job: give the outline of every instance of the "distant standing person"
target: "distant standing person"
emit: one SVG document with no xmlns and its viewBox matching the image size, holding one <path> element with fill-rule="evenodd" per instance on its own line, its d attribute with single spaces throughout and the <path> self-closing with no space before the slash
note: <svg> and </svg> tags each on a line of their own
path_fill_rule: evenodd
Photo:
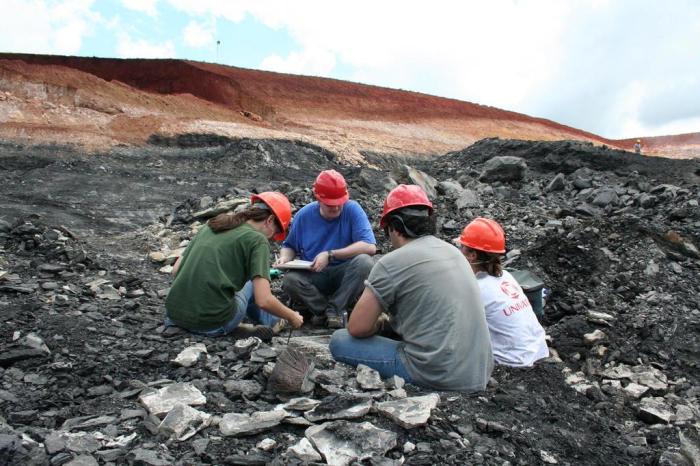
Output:
<svg viewBox="0 0 700 466">
<path fill-rule="evenodd" d="M 176 325 L 192 332 L 209 336 L 223 336 L 238 330 L 239 336 L 250 336 L 240 333 L 239 325 L 245 316 L 261 325 L 252 329 L 250 334 L 268 340 L 272 338 L 272 326 L 284 318 L 294 327 L 300 327 L 303 323 L 302 316 L 283 304 L 271 293 L 269 267 L 270 252 L 269 239 L 284 240 L 291 218 L 291 205 L 283 194 L 276 192 L 264 192 L 251 197 L 251 205 L 243 211 L 236 214 L 222 214 L 209 221 L 196 235 L 175 265 L 173 272 L 175 277 L 165 302 L 166 312 L 165 325 Z"/>
<path fill-rule="evenodd" d="M 391 242 L 393 250 L 378 261 L 366 281 L 364 290 L 352 312 L 347 329 L 336 330 L 331 338 L 330 349 L 335 360 L 353 365 L 364 364 L 377 370 L 384 378 L 397 375 L 414 384 L 438 390 L 479 391 L 485 388 L 494 367 L 488 329 L 477 283 L 473 272 L 457 249 L 434 236 L 435 224 L 432 204 L 423 190 L 418 185 L 400 185 L 389 193 L 385 201 L 380 223 Z M 400 340 L 378 335 L 381 325 L 383 312 L 389 315 L 391 328 Z"/>
<path fill-rule="evenodd" d="M 641 154 L 641 140 L 639 139 L 637 139 L 635 144 L 634 145 L 634 150 L 636 154 Z"/>
<path fill-rule="evenodd" d="M 501 255 L 505 253 L 505 235 L 501 226 L 494 220 L 478 217 L 465 227 L 460 236 L 456 239 L 476 276 L 484 306 L 492 344 L 494 359 L 499 364 L 510 366 L 531 366 L 535 361 L 549 356 L 549 352 L 545 339 L 545 332 L 538 320 L 527 297 L 518 283 L 509 272 L 503 269 L 501 263 Z"/>
<path fill-rule="evenodd" d="M 312 322 L 332 328 L 341 328 L 343 324 L 342 315 L 362 291 L 364 282 L 374 263 L 372 257 L 376 252 L 376 240 L 366 214 L 357 202 L 350 200 L 346 182 L 343 176 L 335 170 L 325 170 L 318 175 L 313 186 L 313 193 L 317 200 L 301 208 L 294 217 L 289 234 L 283 243 L 277 266 L 293 260 L 298 255 L 300 259 L 313 262 L 310 271 L 292 270 L 284 274 L 283 287 L 289 296 L 309 309 L 314 317 Z"/>
</svg>

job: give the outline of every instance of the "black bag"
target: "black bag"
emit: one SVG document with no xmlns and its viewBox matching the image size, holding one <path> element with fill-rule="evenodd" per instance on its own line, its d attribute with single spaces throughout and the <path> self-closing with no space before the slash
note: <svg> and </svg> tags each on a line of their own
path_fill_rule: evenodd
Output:
<svg viewBox="0 0 700 466">
<path fill-rule="evenodd" d="M 518 283 L 525 293 L 531 305 L 536 316 L 540 318 L 544 316 L 544 307 L 543 294 L 544 282 L 533 273 L 527 270 L 508 270 L 508 271 Z"/>
</svg>

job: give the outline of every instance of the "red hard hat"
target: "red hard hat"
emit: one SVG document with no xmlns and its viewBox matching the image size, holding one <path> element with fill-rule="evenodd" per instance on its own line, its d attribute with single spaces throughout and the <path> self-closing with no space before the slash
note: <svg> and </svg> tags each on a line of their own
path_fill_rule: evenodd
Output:
<svg viewBox="0 0 700 466">
<path fill-rule="evenodd" d="M 275 240 L 280 241 L 284 240 L 292 217 L 291 212 L 291 204 L 285 195 L 279 192 L 268 191 L 255 195 L 255 194 L 251 196 L 251 203 L 258 201 L 265 203 L 270 209 L 277 219 L 283 231 L 274 236 Z"/>
<path fill-rule="evenodd" d="M 458 239 L 461 244 L 470 248 L 491 253 L 505 253 L 505 233 L 501 226 L 494 220 L 480 217 L 477 217 L 463 229 L 462 233 Z"/>
<path fill-rule="evenodd" d="M 349 199 L 349 195 L 346 182 L 343 176 L 335 170 L 325 170 L 318 175 L 313 186 L 313 192 L 317 200 L 324 204 L 334 206 L 343 205 Z"/>
<path fill-rule="evenodd" d="M 427 195 L 418 185 L 407 185 L 401 184 L 390 191 L 385 200 L 382 214 L 380 220 L 380 227 L 383 228 L 386 226 L 386 217 L 392 212 L 405 207 L 412 206 L 427 206 L 431 214 L 433 210 L 433 206 Z"/>
</svg>

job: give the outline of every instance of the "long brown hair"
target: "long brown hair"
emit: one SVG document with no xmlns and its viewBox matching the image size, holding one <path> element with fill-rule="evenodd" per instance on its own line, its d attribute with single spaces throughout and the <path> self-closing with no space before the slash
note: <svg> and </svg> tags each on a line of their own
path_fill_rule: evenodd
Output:
<svg viewBox="0 0 700 466">
<path fill-rule="evenodd" d="M 259 221 L 265 221 L 272 213 L 266 205 L 261 203 L 257 203 L 250 206 L 244 210 L 235 214 L 231 213 L 222 213 L 208 221 L 208 225 L 215 233 L 219 233 L 225 231 L 237 228 L 248 220 Z"/>
<path fill-rule="evenodd" d="M 501 261 L 501 254 L 495 253 L 491 253 L 470 248 L 466 248 L 470 251 L 474 251 L 477 256 L 477 261 L 472 263 L 479 271 L 484 271 L 490 275 L 496 277 L 502 276 L 503 267 Z"/>
</svg>

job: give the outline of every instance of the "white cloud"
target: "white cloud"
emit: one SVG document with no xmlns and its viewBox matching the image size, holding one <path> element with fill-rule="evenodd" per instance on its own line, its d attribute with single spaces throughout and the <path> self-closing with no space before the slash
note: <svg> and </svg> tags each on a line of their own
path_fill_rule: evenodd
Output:
<svg viewBox="0 0 700 466">
<path fill-rule="evenodd" d="M 609 137 L 628 137 L 636 127 L 648 130 L 692 123 L 700 111 L 691 95 L 700 96 L 697 80 L 687 84 L 692 76 L 700 75 L 696 44 L 700 43 L 700 3 L 693 0 L 676 0 L 672 6 L 652 0 L 507 0 L 451 2 L 445 1 L 389 0 L 380 2 L 362 0 L 346 3 L 312 0 L 289 2 L 281 0 L 221 2 L 214 0 L 168 0 L 178 9 L 192 15 L 207 15 L 239 23 L 248 15 L 270 28 L 287 30 L 296 47 L 285 55 L 272 53 L 260 62 L 262 69 L 339 77 L 339 70 L 349 72 L 352 80 L 457 98 L 543 117 Z"/>
<path fill-rule="evenodd" d="M 611 138 L 625 138 L 648 134 L 661 134 L 671 128 L 689 128 L 700 114 L 700 69 L 696 44 L 700 43 L 700 3 L 678 0 L 671 9 L 665 4 L 649 1 L 619 0 L 599 5 L 595 8 L 585 8 L 585 2 L 579 2 L 575 19 L 568 22 L 566 34 L 561 37 L 561 46 L 566 52 L 547 84 L 530 95 L 526 104 L 534 113 Z"/>
<path fill-rule="evenodd" d="M 117 53 L 120 58 L 175 58 L 176 56 L 174 44 L 170 41 L 158 44 L 149 42 L 142 39 L 133 40 L 128 34 L 120 33 L 118 39 L 117 48 L 116 46 Z"/>
<path fill-rule="evenodd" d="M 192 15 L 220 17 L 233 22 L 240 22 L 251 8 L 254 2 L 246 0 L 231 1 L 209 0 L 168 0 L 173 7 L 181 11 Z"/>
<path fill-rule="evenodd" d="M 158 0 L 121 0 L 122 5 L 126 8 L 132 10 L 146 14 L 153 17 L 157 16 L 157 7 Z"/>
<path fill-rule="evenodd" d="M 286 49 L 260 57 L 258 66 L 268 70 L 333 77 L 457 98 L 546 118 L 612 138 L 636 136 L 641 131 L 657 133 L 672 128 L 690 128 L 700 116 L 700 61 L 697 56 L 697 45 L 700 41 L 700 3 L 695 0 L 674 0 L 672 6 L 652 0 L 509 0 L 475 1 L 361 0 L 345 3 L 316 0 L 230 0 L 166 0 L 173 9 L 190 16 L 190 23 L 181 32 L 185 44 L 200 48 L 216 40 L 217 20 L 239 23 L 249 17 L 254 24 L 285 32 L 291 39 Z M 3 14 L 0 18 L 0 50 L 18 52 L 76 54 L 97 25 L 116 35 L 118 56 L 173 57 L 178 37 L 173 34 L 157 44 L 142 31 L 110 27 L 108 22 L 95 13 L 93 0 L 3 0 Z M 122 0 L 122 6 L 156 16 L 158 0 Z M 155 23 L 161 35 L 172 24 Z"/>
<path fill-rule="evenodd" d="M 93 0 L 67 0 L 63 1 L 49 0 L 4 0 L 0 17 L 0 50 L 8 52 L 26 53 L 77 54 L 80 50 L 84 39 L 94 32 L 94 26 L 102 21 L 101 16 L 92 10 Z"/>
<path fill-rule="evenodd" d="M 214 42 L 214 28 L 206 26 L 196 21 L 190 21 L 183 31 L 184 42 L 187 46 L 198 48 L 210 44 Z"/>
</svg>

